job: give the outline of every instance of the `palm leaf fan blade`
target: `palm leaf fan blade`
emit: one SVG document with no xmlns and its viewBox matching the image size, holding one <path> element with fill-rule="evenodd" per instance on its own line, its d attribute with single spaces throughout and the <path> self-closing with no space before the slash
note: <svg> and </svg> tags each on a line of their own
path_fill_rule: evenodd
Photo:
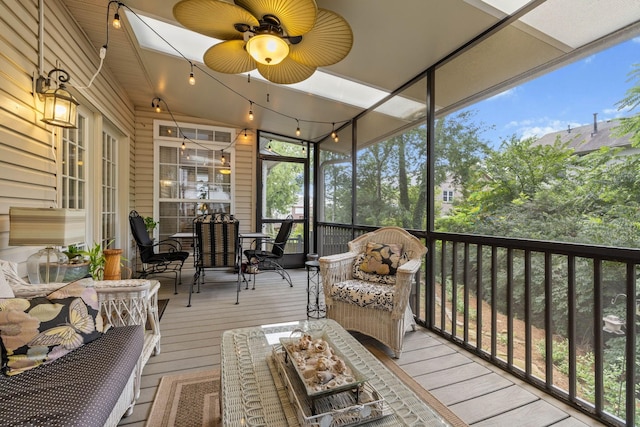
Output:
<svg viewBox="0 0 640 427">
<path fill-rule="evenodd" d="M 241 40 L 229 40 L 215 45 L 208 49 L 203 56 L 204 63 L 210 68 L 215 71 L 230 74 L 244 73 L 252 70 L 256 68 L 256 61 L 248 54 L 244 48 L 245 41 Z"/>
<path fill-rule="evenodd" d="M 182 0 L 173 7 L 173 14 L 177 21 L 187 28 L 191 30 L 207 36 L 223 40 L 243 39 L 243 34 L 234 28 L 234 24 L 239 23 L 251 26 L 256 26 L 260 23 L 252 14 L 245 9 L 234 4 L 219 0 Z"/>
<path fill-rule="evenodd" d="M 323 9 L 319 9 L 315 27 L 309 32 L 302 37 L 302 41 L 298 44 L 291 45 L 289 57 L 297 62 L 309 66 L 316 67 L 332 65 L 343 59 L 350 52 L 353 42 L 353 34 L 351 28 L 345 19 L 339 15 L 331 11 Z"/>
<path fill-rule="evenodd" d="M 316 68 L 304 65 L 292 60 L 291 58 L 287 57 L 280 63 L 276 65 L 265 65 L 257 63 L 258 70 L 263 77 L 272 82 L 278 84 L 291 84 L 300 82 L 307 79 L 315 72 Z"/>
<path fill-rule="evenodd" d="M 259 19 L 266 15 L 272 15 L 277 17 L 280 21 L 282 27 L 287 34 L 295 36 L 304 34 L 312 29 L 316 20 L 317 6 L 315 0 L 236 0 L 236 3 L 247 10 Z"/>
</svg>

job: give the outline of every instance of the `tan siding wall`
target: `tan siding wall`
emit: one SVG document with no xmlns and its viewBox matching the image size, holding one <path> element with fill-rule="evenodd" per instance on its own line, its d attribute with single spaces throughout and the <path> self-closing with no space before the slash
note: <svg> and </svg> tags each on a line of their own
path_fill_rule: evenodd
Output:
<svg viewBox="0 0 640 427">
<path fill-rule="evenodd" d="M 135 202 L 132 206 L 143 216 L 153 216 L 153 172 L 154 168 L 153 147 L 153 120 L 174 121 L 168 113 L 157 113 L 150 109 L 136 110 L 136 134 L 135 161 L 136 169 Z M 235 209 L 233 213 L 240 222 L 240 231 L 254 231 L 255 223 L 255 147 L 254 132 L 249 132 L 246 141 L 243 135 L 238 137 L 235 146 Z M 226 124 L 214 121 L 186 116 L 174 113 L 175 120 L 182 123 L 186 123 L 226 127 L 233 127 Z M 240 136 L 240 129 L 236 130 Z"/>
<path fill-rule="evenodd" d="M 57 175 L 56 154 L 52 148 L 54 140 L 51 129 L 58 130 L 42 123 L 42 103 L 33 93 L 33 76 L 37 74 L 39 60 L 38 25 L 38 0 L 3 0 L 0 4 L 0 128 L 0 258 L 21 262 L 34 250 L 30 248 L 8 247 L 9 229 L 8 211 L 10 206 L 55 206 L 57 199 Z M 80 90 L 73 88 L 87 84 L 99 66 L 99 55 L 59 0 L 46 0 L 44 10 L 44 61 L 42 67 L 45 74 L 57 67 L 65 69 L 72 76 L 68 88 L 79 100 L 82 105 L 105 116 L 125 135 L 133 138 L 134 132 L 133 104 L 105 66 L 101 71 L 90 89 Z M 133 188 L 133 183 L 127 183 L 125 188 Z M 136 166 L 131 158 L 131 171 Z M 131 181 L 136 177 L 131 173 Z M 130 139 L 132 148 L 135 142 Z"/>
</svg>

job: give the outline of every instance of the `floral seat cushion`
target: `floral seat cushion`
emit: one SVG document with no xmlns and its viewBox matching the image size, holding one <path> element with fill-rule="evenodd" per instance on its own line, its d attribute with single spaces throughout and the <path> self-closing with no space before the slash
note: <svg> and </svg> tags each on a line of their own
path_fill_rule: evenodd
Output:
<svg viewBox="0 0 640 427">
<path fill-rule="evenodd" d="M 373 308 L 388 311 L 392 311 L 394 303 L 394 296 L 395 286 L 382 283 L 378 283 L 355 279 L 352 279 L 332 284 L 330 290 L 331 298 L 363 307 Z"/>
</svg>

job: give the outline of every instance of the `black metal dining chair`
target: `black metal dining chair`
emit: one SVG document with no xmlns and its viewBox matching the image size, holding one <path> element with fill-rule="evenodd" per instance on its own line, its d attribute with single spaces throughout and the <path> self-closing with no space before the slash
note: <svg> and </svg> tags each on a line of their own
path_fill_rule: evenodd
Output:
<svg viewBox="0 0 640 427">
<path fill-rule="evenodd" d="M 151 275 L 161 275 L 172 274 L 174 277 L 174 293 L 177 294 L 177 285 L 182 282 L 181 271 L 184 263 L 189 256 L 189 252 L 183 251 L 179 241 L 172 239 L 165 239 L 155 243 L 150 237 L 147 231 L 143 218 L 139 215 L 137 211 L 132 210 L 129 215 L 129 219 L 131 231 L 136 243 L 140 257 L 141 263 L 141 269 L 136 272 L 140 278 L 145 278 Z M 155 250 L 166 249 L 163 251 L 157 251 Z"/>
<path fill-rule="evenodd" d="M 252 270 L 244 272 L 242 274 L 249 273 L 254 274 L 253 282 L 253 287 L 255 290 L 255 274 L 259 271 L 275 271 L 293 287 L 290 275 L 282 266 L 280 262 L 285 252 L 285 247 L 290 236 L 293 226 L 293 219 L 289 217 L 283 221 L 276 237 L 273 241 L 267 240 L 266 245 L 271 244 L 271 250 L 264 250 L 256 248 L 244 250 L 243 252 L 248 261 L 247 268 Z"/>
</svg>

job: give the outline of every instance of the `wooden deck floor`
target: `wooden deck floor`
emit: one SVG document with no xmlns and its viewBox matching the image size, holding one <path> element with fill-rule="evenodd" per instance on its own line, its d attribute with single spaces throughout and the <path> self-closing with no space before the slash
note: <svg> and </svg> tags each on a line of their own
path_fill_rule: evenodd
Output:
<svg viewBox="0 0 640 427">
<path fill-rule="evenodd" d="M 120 426 L 144 427 L 160 379 L 165 375 L 216 368 L 220 365 L 220 336 L 228 329 L 297 320 L 306 318 L 306 273 L 304 269 L 290 271 L 295 287 L 291 288 L 274 273 L 260 273 L 255 290 L 243 290 L 240 294 L 240 304 L 235 306 L 236 290 L 235 276 L 217 271 L 207 271 L 205 284 L 200 294 L 194 294 L 191 308 L 186 307 L 192 270 L 185 269 L 179 295 L 174 295 L 172 281 L 160 278 L 162 285 L 158 298 L 170 300 L 161 321 L 161 354 L 150 359 L 143 372 L 141 396 L 132 415 L 122 420 Z M 493 366 L 420 327 L 417 332 L 407 332 L 403 354 L 396 362 L 400 367 L 445 404 L 464 421 L 473 426 L 553 426 L 562 427 L 569 426 L 602 425 Z M 365 336 L 356 336 L 362 341 L 385 348 Z"/>
</svg>

